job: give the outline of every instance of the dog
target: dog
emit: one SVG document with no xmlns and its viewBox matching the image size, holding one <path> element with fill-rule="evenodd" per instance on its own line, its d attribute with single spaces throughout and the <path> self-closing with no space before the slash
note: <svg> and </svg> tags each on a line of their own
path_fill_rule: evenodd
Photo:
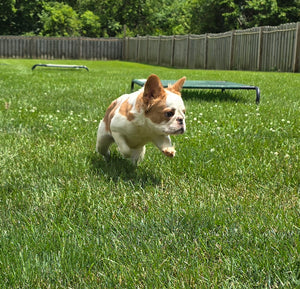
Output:
<svg viewBox="0 0 300 289">
<path fill-rule="evenodd" d="M 125 158 L 130 159 L 133 164 L 136 165 L 143 160 L 145 153 L 145 145 L 150 142 L 154 143 L 166 157 L 174 157 L 176 152 L 171 142 L 170 135 L 175 135 L 182 134 L 186 131 L 185 116 L 185 107 L 181 95 L 181 90 L 187 77 L 183 77 L 176 82 L 165 89 L 157 75 L 153 74 L 148 77 L 143 88 L 130 94 L 125 94 L 114 100 L 108 108 L 103 119 L 100 122 L 97 133 L 96 151 L 101 154 L 107 159 L 109 159 L 110 153 L 109 148 L 112 143 L 116 143 L 120 152 Z"/>
</svg>

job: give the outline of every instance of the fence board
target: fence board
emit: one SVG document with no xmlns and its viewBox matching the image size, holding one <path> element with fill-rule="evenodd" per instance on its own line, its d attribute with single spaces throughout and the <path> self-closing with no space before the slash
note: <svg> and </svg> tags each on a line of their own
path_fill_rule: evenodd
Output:
<svg viewBox="0 0 300 289">
<path fill-rule="evenodd" d="M 259 27 L 216 34 L 172 36 L 155 36 L 133 37 L 121 39 L 113 38 L 73 38 L 41 37 L 9 36 L 0 36 L 0 58 L 27 58 L 50 59 L 85 59 L 94 60 L 119 59 L 180 68 L 213 69 L 230 70 L 228 69 L 249 70 L 300 72 L 300 22 L 285 24 L 275 27 Z"/>
<path fill-rule="evenodd" d="M 26 58 L 49 59 L 92 59 L 96 60 L 107 59 L 122 59 L 123 41 L 122 39 L 112 38 L 71 38 L 39 37 L 13 36 L 0 36 L 0 58 Z"/>
<path fill-rule="evenodd" d="M 201 68 L 205 67 L 206 49 L 206 36 L 204 35 L 190 35 L 189 42 L 189 47 L 188 64 L 188 68 Z"/>
<path fill-rule="evenodd" d="M 127 51 L 130 47 L 130 43 L 136 40 L 133 38 L 128 38 L 124 41 L 128 44 L 124 48 L 126 51 L 124 60 L 137 61 L 166 66 L 172 66 L 180 68 L 220 69 L 256 70 L 270 71 L 273 70 L 293 72 L 299 72 L 300 60 L 300 27 L 299 23 L 282 24 L 276 27 L 259 27 L 216 34 L 174 36 L 154 37 L 148 37 L 144 44 L 139 46 L 138 53 L 138 58 L 134 51 Z"/>
<path fill-rule="evenodd" d="M 172 51 L 173 43 L 173 38 L 171 37 L 161 37 L 160 40 L 160 47 L 159 60 L 159 64 L 165 66 L 172 66 L 172 61 L 173 55 Z"/>
<path fill-rule="evenodd" d="M 186 36 L 175 36 L 174 41 L 174 47 L 173 51 L 174 55 L 173 64 L 174 66 L 180 68 L 187 67 L 187 63 L 188 47 L 188 37 Z"/>
</svg>

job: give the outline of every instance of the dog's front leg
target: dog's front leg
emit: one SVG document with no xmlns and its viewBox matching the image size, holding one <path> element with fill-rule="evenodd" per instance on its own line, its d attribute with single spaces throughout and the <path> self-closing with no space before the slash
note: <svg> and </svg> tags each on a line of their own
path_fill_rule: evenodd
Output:
<svg viewBox="0 0 300 289">
<path fill-rule="evenodd" d="M 121 154 L 126 158 L 130 159 L 133 164 L 136 165 L 143 159 L 145 152 L 145 146 L 143 146 L 136 148 L 130 148 L 127 143 L 125 138 L 119 133 L 115 133 L 113 132 L 112 134 L 115 141 Z"/>
<path fill-rule="evenodd" d="M 131 149 L 128 145 L 125 139 L 120 133 L 112 132 L 112 135 L 114 139 L 116 144 L 117 144 L 118 148 L 122 155 L 126 158 L 130 158 L 131 156 Z"/>
<path fill-rule="evenodd" d="M 160 136 L 154 140 L 154 144 L 163 152 L 163 154 L 169 157 L 174 157 L 176 153 L 176 151 L 174 147 L 172 145 L 171 140 L 169 136 Z"/>
</svg>

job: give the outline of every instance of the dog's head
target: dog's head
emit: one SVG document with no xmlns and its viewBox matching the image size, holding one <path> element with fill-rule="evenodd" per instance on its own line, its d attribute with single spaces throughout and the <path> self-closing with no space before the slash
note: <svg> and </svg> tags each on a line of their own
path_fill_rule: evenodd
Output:
<svg viewBox="0 0 300 289">
<path fill-rule="evenodd" d="M 168 135 L 176 134 L 180 134 L 184 133 L 186 128 L 185 123 L 185 107 L 180 92 L 184 83 L 187 78 L 183 77 L 174 84 L 165 89 L 162 84 L 158 76 L 151 74 L 148 78 L 145 84 L 142 98 L 143 100 L 143 105 L 145 113 L 145 117 L 151 122 L 158 132 Z"/>
</svg>

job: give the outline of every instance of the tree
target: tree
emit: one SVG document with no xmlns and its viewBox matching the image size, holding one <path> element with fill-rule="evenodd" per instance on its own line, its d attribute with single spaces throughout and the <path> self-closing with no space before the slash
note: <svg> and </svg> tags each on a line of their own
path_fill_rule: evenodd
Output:
<svg viewBox="0 0 300 289">
<path fill-rule="evenodd" d="M 81 26 L 81 34 L 82 36 L 91 37 L 99 37 L 100 35 L 100 30 L 101 26 L 99 21 L 99 17 L 97 16 L 92 12 L 88 10 L 87 10 L 80 16 Z"/>
<path fill-rule="evenodd" d="M 159 7 L 152 15 L 153 22 L 156 29 L 153 34 L 171 35 L 180 34 L 185 34 L 189 33 L 189 19 L 190 17 L 188 3 L 186 0 L 179 0 L 175 1 L 171 0 L 165 0 L 161 2 Z"/>
<path fill-rule="evenodd" d="M 197 34 L 210 33 L 214 33 L 223 32 L 229 30 L 229 28 L 225 21 L 223 14 L 228 12 L 228 8 L 227 1 L 209 0 L 190 0 L 190 12 L 191 16 L 190 21 L 190 32 Z"/>
<path fill-rule="evenodd" d="M 44 4 L 42 12 L 40 16 L 40 19 L 43 24 L 43 28 L 42 29 L 41 34 L 45 36 L 78 36 L 80 27 L 77 13 L 72 9 L 69 5 L 57 2 L 50 2 Z"/>
<path fill-rule="evenodd" d="M 122 25 L 126 24 L 129 29 L 136 32 L 136 34 L 143 35 L 147 34 L 152 32 L 153 28 L 150 21 L 150 14 L 153 13 L 150 1 L 144 0 L 139 1 L 131 0 L 122 0 L 117 16 L 119 21 Z"/>
<path fill-rule="evenodd" d="M 283 23 L 296 22 L 300 21 L 300 0 L 139 0 L 56 0 L 56 3 L 51 0 L 0 0 L 0 34 L 20 35 L 24 34 L 52 36 L 75 36 L 79 35 L 91 37 L 116 36 L 121 36 L 123 32 L 123 26 L 126 25 L 128 34 L 132 36 L 139 35 L 168 35 L 193 33 L 197 34 L 222 32 L 237 29 L 243 29 L 255 26 L 270 25 L 278 25 Z"/>
<path fill-rule="evenodd" d="M 277 0 L 280 11 L 284 14 L 284 23 L 295 22 L 296 22 L 300 21 L 300 0 Z"/>
<path fill-rule="evenodd" d="M 225 21 L 226 25 L 231 29 L 243 29 L 258 26 L 272 25 L 273 26 L 278 25 L 284 23 L 292 22 L 296 22 L 300 20 L 300 0 L 231 0 L 223 0 L 223 3 L 229 7 L 229 11 L 223 14 Z"/>
<path fill-rule="evenodd" d="M 22 34 L 39 34 L 42 28 L 42 25 L 39 20 L 39 15 L 42 11 L 43 8 L 42 1 L 38 0 L 16 0 L 16 2 L 15 7 L 16 11 L 14 19 L 15 27 L 15 34 L 19 35 Z"/>
<path fill-rule="evenodd" d="M 13 20 L 16 12 L 15 5 L 15 0 L 2 0 L 0 3 L 0 35 L 12 34 L 12 32 L 10 32 L 14 30 L 14 22 Z"/>
<path fill-rule="evenodd" d="M 122 26 L 118 18 L 118 12 L 122 3 L 121 0 L 78 0 L 77 4 L 78 8 L 77 8 L 79 13 L 82 14 L 86 11 L 89 10 L 99 17 L 99 19 L 101 30 L 100 36 L 114 36 L 122 31 Z"/>
</svg>

